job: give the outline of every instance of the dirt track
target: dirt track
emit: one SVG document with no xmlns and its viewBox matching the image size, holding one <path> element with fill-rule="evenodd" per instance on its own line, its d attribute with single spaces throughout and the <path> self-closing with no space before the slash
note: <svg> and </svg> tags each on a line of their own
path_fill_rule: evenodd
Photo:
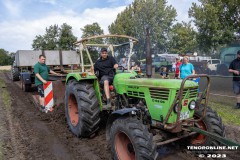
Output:
<svg viewBox="0 0 240 160">
<path fill-rule="evenodd" d="M 5 81 L 7 90 L 10 94 L 11 98 L 11 105 L 7 106 L 0 97 L 0 122 L 1 120 L 0 129 L 0 159 L 42 159 L 47 160 L 62 159 L 66 160 L 70 159 L 93 160 L 98 160 L 102 159 L 104 160 L 111 159 L 111 154 L 106 142 L 104 128 L 103 126 L 96 136 L 90 139 L 80 139 L 74 136 L 68 129 L 65 119 L 64 108 L 63 106 L 58 108 L 52 113 L 44 114 L 39 111 L 33 103 L 31 93 L 25 93 L 18 87 L 17 82 L 12 82 L 9 78 L 7 73 L 0 73 L 0 77 Z M 197 159 L 192 154 L 181 149 L 177 149 L 164 156 L 162 159 L 169 160 L 178 158 L 179 160 L 184 159 L 188 160 Z M 240 142 L 240 131 L 239 127 L 227 126 L 227 134 L 231 139 Z M 240 159 L 235 157 L 232 159 Z M 229 155 L 233 153 L 232 151 Z"/>
</svg>

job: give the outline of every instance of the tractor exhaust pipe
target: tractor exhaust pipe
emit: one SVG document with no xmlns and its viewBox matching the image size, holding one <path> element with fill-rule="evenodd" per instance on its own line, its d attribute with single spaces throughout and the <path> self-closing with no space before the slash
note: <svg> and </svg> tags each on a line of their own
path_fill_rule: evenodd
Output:
<svg viewBox="0 0 240 160">
<path fill-rule="evenodd" d="M 152 74 L 152 59 L 151 54 L 150 43 L 149 28 L 147 25 L 146 30 L 146 74 L 148 78 L 151 78 Z"/>
</svg>

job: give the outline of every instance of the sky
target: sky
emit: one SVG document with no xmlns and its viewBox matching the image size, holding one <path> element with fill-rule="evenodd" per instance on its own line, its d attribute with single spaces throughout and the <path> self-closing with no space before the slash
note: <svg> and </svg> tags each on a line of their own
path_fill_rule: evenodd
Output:
<svg viewBox="0 0 240 160">
<path fill-rule="evenodd" d="M 97 22 L 107 35 L 108 31 L 108 27 L 116 18 L 118 13 L 119 13 L 125 9 L 125 7 L 131 4 L 133 0 L 0 0 L 0 47 L 10 52 L 15 52 L 18 50 L 30 50 L 32 49 L 31 45 L 36 35 L 41 35 L 45 34 L 45 29 L 51 25 L 58 24 L 60 27 L 64 22 L 73 27 L 73 34 L 80 39 L 82 33 L 80 29 L 84 27 L 85 25 L 90 24 Z M 197 0 L 168 0 L 168 5 L 172 5 L 176 10 L 178 15 L 177 20 L 178 22 L 185 21 L 189 21 L 188 14 L 188 10 L 191 6 L 192 2 L 198 3 Z"/>
</svg>

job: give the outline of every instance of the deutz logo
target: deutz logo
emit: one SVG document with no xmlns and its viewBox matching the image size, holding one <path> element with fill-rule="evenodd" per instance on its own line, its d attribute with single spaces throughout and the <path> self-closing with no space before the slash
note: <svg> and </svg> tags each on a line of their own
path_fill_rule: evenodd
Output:
<svg viewBox="0 0 240 160">
<path fill-rule="evenodd" d="M 156 99 L 152 99 L 152 102 L 161 103 L 165 103 L 165 101 Z"/>
</svg>

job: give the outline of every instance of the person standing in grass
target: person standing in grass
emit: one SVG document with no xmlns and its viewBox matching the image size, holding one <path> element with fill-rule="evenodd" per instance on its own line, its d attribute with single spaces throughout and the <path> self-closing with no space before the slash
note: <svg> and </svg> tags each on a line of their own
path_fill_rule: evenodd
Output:
<svg viewBox="0 0 240 160">
<path fill-rule="evenodd" d="M 183 58 L 183 62 L 180 66 L 180 78 L 183 79 L 190 75 L 194 75 L 195 73 L 194 66 L 190 63 L 189 62 L 189 58 L 188 56 L 184 56 Z"/>
<path fill-rule="evenodd" d="M 180 65 L 183 63 L 181 62 L 179 57 L 176 57 L 175 71 L 175 77 L 173 78 L 178 79 L 180 78 Z"/>
<path fill-rule="evenodd" d="M 240 109 L 240 49 L 237 53 L 237 58 L 232 61 L 229 66 L 229 72 L 233 74 L 233 92 L 235 93 L 237 102 L 235 107 L 236 109 Z"/>
</svg>

